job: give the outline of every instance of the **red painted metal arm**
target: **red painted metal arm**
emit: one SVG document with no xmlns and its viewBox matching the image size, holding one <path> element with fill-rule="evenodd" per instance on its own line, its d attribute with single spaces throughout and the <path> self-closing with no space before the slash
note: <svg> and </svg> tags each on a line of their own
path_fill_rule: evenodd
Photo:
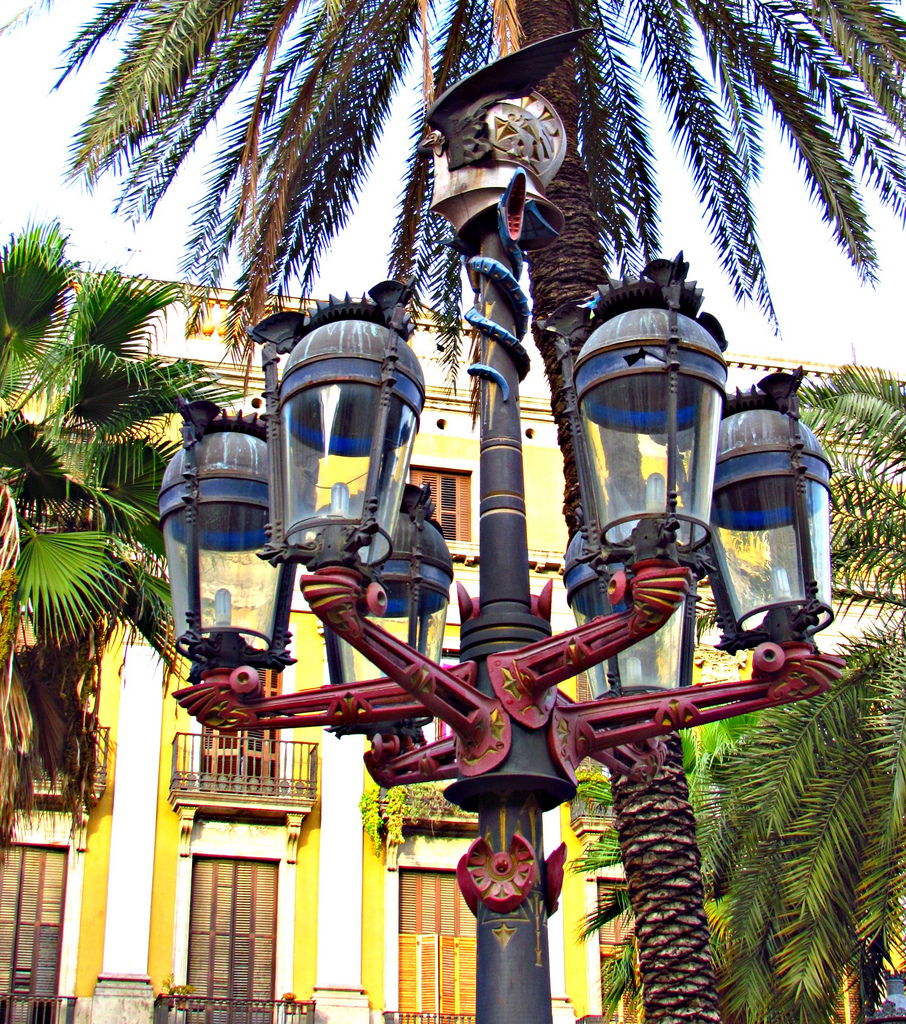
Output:
<svg viewBox="0 0 906 1024">
<path fill-rule="evenodd" d="M 627 696 L 568 706 L 558 705 L 552 714 L 550 738 L 552 752 L 569 776 L 574 777 L 574 769 L 584 757 L 591 756 L 618 770 L 626 770 L 621 763 L 638 761 L 639 751 L 615 751 L 670 732 L 800 700 L 823 692 L 840 676 L 845 662 L 842 658 L 821 654 L 810 643 L 792 642 L 781 645 L 763 644 L 755 650 L 753 678 L 747 681 L 709 684 L 655 693 Z"/>
<path fill-rule="evenodd" d="M 379 679 L 343 686 L 329 686 L 298 693 L 264 697 L 238 691 L 227 682 L 206 682 L 177 691 L 174 696 L 178 703 L 204 724 L 218 729 L 326 727 L 333 726 L 373 724 L 428 715 L 427 709 L 390 679 Z"/>
<path fill-rule="evenodd" d="M 691 585 L 691 572 L 668 560 L 652 560 L 633 566 L 633 577 L 628 587 L 633 602 L 628 610 L 596 618 L 579 627 L 514 651 L 491 655 L 486 662 L 494 690 L 508 712 L 520 723 L 530 728 L 538 728 L 547 722 L 556 701 L 556 685 L 610 658 L 660 629 L 686 597 Z"/>
<path fill-rule="evenodd" d="M 328 626 L 419 702 L 429 714 L 438 717 L 450 726 L 456 737 L 456 754 L 461 774 L 468 776 L 478 775 L 499 765 L 509 752 L 511 737 L 510 721 L 498 701 L 479 692 L 474 686 L 476 665 L 467 661 L 460 664 L 461 674 L 442 668 L 361 614 L 367 598 L 360 575 L 348 569 L 326 568 L 301 578 L 300 586 L 313 612 Z"/>
<path fill-rule="evenodd" d="M 373 741 L 372 750 L 365 753 L 365 763 L 374 780 L 380 785 L 388 788 L 392 786 L 457 778 L 459 773 L 455 752 L 455 739 L 450 737 L 420 746 L 410 746 L 407 750 L 398 736 L 386 737 L 376 736 Z"/>
</svg>

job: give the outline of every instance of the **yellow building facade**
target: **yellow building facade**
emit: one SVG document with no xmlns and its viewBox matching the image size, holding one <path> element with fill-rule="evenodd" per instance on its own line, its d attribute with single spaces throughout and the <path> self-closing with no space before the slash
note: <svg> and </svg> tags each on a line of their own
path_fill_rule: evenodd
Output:
<svg viewBox="0 0 906 1024">
<path fill-rule="evenodd" d="M 443 801 L 441 785 L 416 787 L 401 806 L 378 792 L 363 768 L 364 738 L 339 738 L 322 729 L 226 734 L 201 728 L 170 696 L 180 686 L 148 648 L 122 643 L 105 653 L 99 710 L 102 733 L 95 809 L 75 831 L 47 792 L 43 811 L 22 824 L 0 880 L 0 957 L 10 995 L 0 1010 L 0 1020 L 46 1024 L 278 1024 L 296 1021 L 323 1024 L 470 1024 L 474 1010 L 474 923 L 458 892 L 453 871 L 477 832 L 475 819 Z M 459 582 L 478 596 L 478 439 L 469 408 L 467 379 L 454 392 L 445 388 L 432 335 L 423 329 L 414 340 L 428 383 L 428 399 L 410 467 L 413 481 L 430 481 Z M 567 539 L 562 513 L 562 465 L 544 382 L 534 368 L 521 395 L 532 591 L 554 580 L 553 627 L 556 632 L 573 626 L 561 580 Z M 601 1020 L 600 965 L 607 946 L 581 938 L 582 922 L 608 878 L 586 878 L 567 869 L 560 909 L 550 922 L 551 976 L 556 1024 Z M 296 592 L 292 621 L 294 664 L 266 685 L 287 694 L 327 683 L 321 625 Z M 594 808 L 577 801 L 544 815 L 544 845 L 548 852 L 565 840 L 571 863 L 608 823 Z M 241 379 L 242 370 L 222 366 L 218 315 L 186 341 L 182 313 L 175 309 L 154 344 L 165 355 L 201 360 Z M 746 385 L 783 362 L 736 364 L 732 384 Z M 444 657 L 458 657 L 458 609 L 449 609 Z M 738 667 L 701 658 L 697 669 L 712 680 Z M 377 834 L 375 823 L 385 820 L 389 837 Z"/>
</svg>

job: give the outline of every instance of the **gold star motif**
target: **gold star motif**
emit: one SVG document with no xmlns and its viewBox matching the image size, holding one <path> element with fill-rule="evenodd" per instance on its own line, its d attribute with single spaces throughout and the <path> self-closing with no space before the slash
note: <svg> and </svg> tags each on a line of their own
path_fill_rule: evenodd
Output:
<svg viewBox="0 0 906 1024">
<path fill-rule="evenodd" d="M 502 668 L 503 685 L 503 689 L 518 701 L 522 694 L 518 678 L 507 668 Z"/>
<path fill-rule="evenodd" d="M 508 943 L 517 930 L 513 927 L 509 927 L 506 923 L 502 923 L 493 929 L 493 933 L 500 944 L 502 949 L 505 949 Z"/>
</svg>

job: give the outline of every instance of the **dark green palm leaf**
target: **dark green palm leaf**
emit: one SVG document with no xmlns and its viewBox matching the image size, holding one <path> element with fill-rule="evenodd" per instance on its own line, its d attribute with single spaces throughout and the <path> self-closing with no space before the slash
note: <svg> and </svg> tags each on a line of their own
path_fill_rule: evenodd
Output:
<svg viewBox="0 0 906 1024">
<path fill-rule="evenodd" d="M 20 557 L 17 568 L 19 576 L 18 600 L 30 612 L 36 630 L 54 639 L 72 638 L 78 636 L 84 622 L 104 619 L 118 603 L 124 580 L 117 577 L 110 555 L 108 536 L 102 532 L 90 531 L 50 534 L 23 530 Z"/>
<path fill-rule="evenodd" d="M 115 271 L 80 275 L 78 293 L 70 311 L 70 339 L 74 359 L 79 359 L 84 351 L 97 350 L 128 360 L 140 360 L 149 355 L 155 329 L 162 326 L 160 319 L 161 311 L 179 299 L 179 286 L 125 277 Z"/>
<path fill-rule="evenodd" d="M 7 364 L 10 358 L 26 360 L 39 355 L 51 339 L 51 325 L 60 310 L 66 296 L 66 289 L 72 282 L 72 267 L 63 257 L 66 240 L 57 224 L 45 226 L 29 226 L 0 249 L 0 366 Z"/>
</svg>

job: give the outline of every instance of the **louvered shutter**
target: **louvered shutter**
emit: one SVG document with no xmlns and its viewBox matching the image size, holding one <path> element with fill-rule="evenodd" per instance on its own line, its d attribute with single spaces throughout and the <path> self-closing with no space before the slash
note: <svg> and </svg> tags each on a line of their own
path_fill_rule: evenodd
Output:
<svg viewBox="0 0 906 1024">
<path fill-rule="evenodd" d="M 190 922 L 188 982 L 202 994 L 215 998 L 256 999 L 273 999 L 276 932 L 276 895 L 277 865 L 267 862 L 203 858 L 195 858 Z"/>
<path fill-rule="evenodd" d="M 202 773 L 219 777 L 218 788 L 224 788 L 243 780 L 255 779 L 268 780 L 261 784 L 263 789 L 268 792 L 274 791 L 278 772 L 276 733 L 272 730 L 243 730 L 238 732 L 222 734 L 217 730 L 204 727 L 202 731 Z M 278 695 L 280 688 L 280 675 L 271 669 L 258 669 L 258 675 L 266 698 Z M 239 782 L 239 789 L 249 789 L 249 782 Z M 257 788 L 253 782 L 251 789 Z"/>
<path fill-rule="evenodd" d="M 65 851 L 28 847 L 13 847 L 9 852 L 0 877 L 0 991 L 14 991 L 25 995 L 49 997 L 57 995 L 62 930 L 66 863 L 67 855 Z"/>
<path fill-rule="evenodd" d="M 475 1015 L 476 1009 L 477 938 L 473 936 L 461 936 L 457 939 L 458 947 L 458 975 L 457 979 L 459 1003 L 457 1012 L 461 1014 Z"/>
<path fill-rule="evenodd" d="M 399 996 L 400 1011 L 449 1014 L 473 1014 L 475 1010 L 475 920 L 465 903 L 453 872 L 401 871 L 400 876 Z"/>
<path fill-rule="evenodd" d="M 451 935 L 439 935 L 439 966 L 440 970 L 439 985 L 439 991 L 440 1001 L 439 1012 L 443 1014 L 454 1014 L 458 1012 L 458 953 L 456 937 Z"/>
<path fill-rule="evenodd" d="M 402 871 L 399 876 L 400 890 L 400 919 L 399 930 L 401 934 L 406 933 L 413 934 L 418 932 L 418 917 L 419 885 L 420 875 L 414 872 Z"/>
<path fill-rule="evenodd" d="M 33 851 L 41 860 L 42 876 L 39 894 L 39 915 L 36 924 L 32 984 L 31 991 L 38 996 L 57 996 L 57 991 L 62 935 L 66 856 L 62 851 Z"/>
<path fill-rule="evenodd" d="M 471 540 L 471 476 L 465 473 L 448 473 L 413 468 L 410 473 L 412 483 L 417 485 L 430 484 L 431 494 L 436 506 L 436 519 L 446 540 L 467 542 Z"/>
<path fill-rule="evenodd" d="M 15 954 L 19 901 L 19 889 L 21 877 L 22 847 L 12 847 L 8 852 L 7 858 L 0 876 L 0 992 L 11 992 L 13 985 L 13 966 Z"/>
<path fill-rule="evenodd" d="M 419 971 L 419 1011 L 427 1013 L 438 1013 L 438 936 L 434 934 L 423 934 L 418 937 Z"/>
<path fill-rule="evenodd" d="M 258 863 L 254 867 L 252 911 L 253 917 L 250 933 L 252 956 L 252 966 L 250 994 L 255 999 L 274 999 L 277 909 L 276 891 L 277 877 L 277 865 Z"/>
<path fill-rule="evenodd" d="M 640 1019 L 636 1013 L 626 1009 L 621 1000 L 620 1013 L 622 1024 L 639 1024 Z"/>
</svg>

